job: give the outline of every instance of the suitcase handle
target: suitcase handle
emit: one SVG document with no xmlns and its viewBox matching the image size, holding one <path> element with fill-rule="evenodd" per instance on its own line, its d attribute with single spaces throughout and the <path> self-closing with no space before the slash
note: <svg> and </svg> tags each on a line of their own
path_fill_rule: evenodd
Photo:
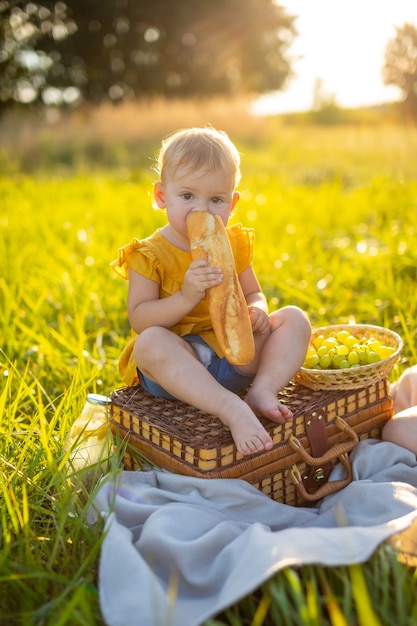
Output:
<svg viewBox="0 0 417 626">
<path fill-rule="evenodd" d="M 318 490 L 311 494 L 306 490 L 300 473 L 297 465 L 295 463 L 290 471 L 297 490 L 302 498 L 303 498 L 307 501 L 313 502 L 323 498 L 328 495 L 340 490 L 348 485 L 352 480 L 352 468 L 349 456 L 347 454 L 343 454 L 338 458 L 343 465 L 346 471 L 346 476 L 344 479 L 335 481 L 329 481 L 325 484 L 321 486 Z"/>
<path fill-rule="evenodd" d="M 352 480 L 352 469 L 350 460 L 348 453 L 358 444 L 359 440 L 357 433 L 341 417 L 336 417 L 336 424 L 339 429 L 350 437 L 350 441 L 338 443 L 333 446 L 320 457 L 314 457 L 309 454 L 294 435 L 289 438 L 288 443 L 300 456 L 308 465 L 319 468 L 325 464 L 339 459 L 346 471 L 346 476 L 344 479 L 335 481 L 328 481 L 313 493 L 309 493 L 305 488 L 298 466 L 294 464 L 291 470 L 291 475 L 296 487 L 302 498 L 308 501 L 316 501 L 347 486 Z"/>
</svg>

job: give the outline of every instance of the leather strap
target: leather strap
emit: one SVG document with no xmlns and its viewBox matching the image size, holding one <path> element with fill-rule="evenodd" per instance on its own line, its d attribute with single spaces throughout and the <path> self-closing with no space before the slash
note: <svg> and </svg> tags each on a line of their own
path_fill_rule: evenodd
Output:
<svg viewBox="0 0 417 626">
<path fill-rule="evenodd" d="M 305 427 L 312 452 L 312 456 L 317 458 L 322 457 L 329 448 L 326 426 L 326 421 L 321 413 L 314 412 L 305 416 Z M 307 492 L 313 492 L 326 483 L 333 467 L 333 462 L 329 461 L 318 466 L 314 466 L 307 468 L 302 477 L 303 484 Z"/>
<path fill-rule="evenodd" d="M 291 472 L 292 477 L 298 491 L 303 499 L 310 502 L 316 501 L 347 486 L 352 480 L 352 468 L 349 456 L 347 453 L 341 455 L 339 459 L 344 468 L 346 473 L 343 479 L 335 481 L 329 481 L 321 486 L 313 493 L 309 493 L 305 488 L 297 466 L 293 465 Z"/>
<path fill-rule="evenodd" d="M 327 448 L 321 456 L 313 456 L 303 447 L 301 443 L 296 437 L 292 436 L 288 439 L 288 443 L 292 449 L 296 451 L 304 462 L 310 469 L 306 469 L 305 476 L 301 476 L 300 472 L 296 464 L 294 464 L 291 471 L 291 475 L 298 491 L 303 498 L 310 501 L 314 501 L 322 498 L 323 496 L 338 490 L 347 485 L 352 479 L 352 472 L 349 454 L 356 446 L 359 441 L 359 437 L 352 427 L 344 420 L 337 416 L 336 419 L 336 425 L 340 431 L 347 435 L 348 439 Z M 344 479 L 340 481 L 328 481 L 326 477 L 322 479 L 320 478 L 329 464 L 331 469 L 337 460 L 341 461 L 346 470 L 346 475 Z M 305 485 L 311 472 L 313 472 L 314 488 L 309 491 L 306 489 Z M 312 427 L 318 431 L 322 426 Z M 318 420 L 319 423 L 324 420 Z"/>
</svg>

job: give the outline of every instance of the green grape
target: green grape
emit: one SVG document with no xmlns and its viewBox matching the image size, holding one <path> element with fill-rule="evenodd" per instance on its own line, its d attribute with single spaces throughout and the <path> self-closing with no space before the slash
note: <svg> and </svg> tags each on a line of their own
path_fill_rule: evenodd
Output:
<svg viewBox="0 0 417 626">
<path fill-rule="evenodd" d="M 388 358 L 395 352 L 395 348 L 385 346 L 381 346 L 378 352 L 382 359 L 384 359 Z"/>
<path fill-rule="evenodd" d="M 344 369 L 349 368 L 349 363 L 347 359 L 345 358 L 341 360 L 338 366 L 338 369 Z"/>
<path fill-rule="evenodd" d="M 359 358 L 359 364 L 362 365 L 366 364 L 368 363 L 366 349 L 365 351 L 362 347 L 357 353 Z"/>
<path fill-rule="evenodd" d="M 324 335 L 317 335 L 313 340 L 313 346 L 317 349 L 321 346 L 323 341 L 324 341 Z"/>
<path fill-rule="evenodd" d="M 334 368 L 339 369 L 340 367 L 340 363 L 345 360 L 346 360 L 345 355 L 339 354 L 337 354 L 333 356 L 332 361 Z"/>
<path fill-rule="evenodd" d="M 336 335 L 336 339 L 341 343 L 343 343 L 350 334 L 349 331 L 345 330 L 339 330 Z"/>
<path fill-rule="evenodd" d="M 338 345 L 336 348 L 336 350 L 337 354 L 342 355 L 347 355 L 349 352 L 349 350 L 347 346 L 343 345 Z"/>
<path fill-rule="evenodd" d="M 318 355 L 316 354 L 312 354 L 306 358 L 304 365 L 307 369 L 314 369 L 319 363 L 320 359 Z"/>
<path fill-rule="evenodd" d="M 372 338 L 371 337 L 368 341 L 367 345 L 374 351 L 377 352 L 378 350 L 382 345 L 380 341 Z"/>
<path fill-rule="evenodd" d="M 383 344 L 382 341 L 374 337 L 356 337 L 345 328 L 337 332 L 332 332 L 327 335 L 323 334 L 313 336 L 304 362 L 304 367 L 310 369 L 341 369 L 359 367 L 371 363 L 375 363 L 383 359 L 387 359 L 395 352 L 395 348 Z"/>
<path fill-rule="evenodd" d="M 322 342 L 322 346 L 326 346 L 328 348 L 336 347 L 338 344 L 338 342 L 336 338 L 334 337 L 328 337 Z"/>
<path fill-rule="evenodd" d="M 353 350 L 348 354 L 347 359 L 350 366 L 357 365 L 359 364 L 359 356 L 357 352 Z"/>
<path fill-rule="evenodd" d="M 354 336 L 350 335 L 349 335 L 343 342 L 345 346 L 349 349 L 351 349 L 357 344 L 357 340 Z"/>
<path fill-rule="evenodd" d="M 328 369 L 330 366 L 332 362 L 332 358 L 330 354 L 324 354 L 320 359 L 319 363 L 321 368 L 324 369 Z"/>
<path fill-rule="evenodd" d="M 367 357 L 368 364 L 377 362 L 381 360 L 381 357 L 374 351 L 369 351 Z"/>
</svg>

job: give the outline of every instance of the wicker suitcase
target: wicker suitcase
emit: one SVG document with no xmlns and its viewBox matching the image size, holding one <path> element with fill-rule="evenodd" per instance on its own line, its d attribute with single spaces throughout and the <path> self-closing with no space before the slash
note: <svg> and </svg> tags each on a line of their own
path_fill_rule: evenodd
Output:
<svg viewBox="0 0 417 626">
<path fill-rule="evenodd" d="M 138 386 L 126 387 L 112 392 L 110 410 L 113 426 L 128 443 L 124 458 L 125 469 L 134 470 L 141 466 L 140 458 L 145 456 L 152 464 L 179 474 L 207 478 L 238 478 L 245 479 L 273 499 L 291 505 L 305 505 L 347 485 L 351 480 L 350 452 L 360 439 L 371 437 L 379 438 L 384 424 L 392 416 L 393 406 L 387 378 L 362 389 L 321 391 L 312 390 L 292 381 L 278 396 L 279 401 L 288 404 L 294 415 L 294 421 L 280 425 L 268 420 L 261 420 L 274 442 L 272 450 L 245 457 L 237 451 L 229 431 L 215 416 L 206 414 L 182 402 L 153 397 Z M 338 460 L 344 464 L 346 475 L 342 481 L 327 481 L 331 470 Z"/>
</svg>

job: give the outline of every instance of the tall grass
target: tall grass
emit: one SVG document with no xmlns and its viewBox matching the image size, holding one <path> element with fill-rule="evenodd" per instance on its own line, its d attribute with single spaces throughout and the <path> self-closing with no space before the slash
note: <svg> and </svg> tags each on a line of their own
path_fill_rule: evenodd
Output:
<svg viewBox="0 0 417 626">
<path fill-rule="evenodd" d="M 111 273 L 109 266 L 119 247 L 135 236 L 143 238 L 165 222 L 164 214 L 151 208 L 152 155 L 165 132 L 188 123 L 212 123 L 228 130 L 243 154 L 242 196 L 234 219 L 255 228 L 257 239 L 254 265 L 272 307 L 293 303 L 304 307 L 315 325 L 350 321 L 388 326 L 401 334 L 405 342 L 404 354 L 392 378 L 417 359 L 416 339 L 417 319 L 416 285 L 417 173 L 415 131 L 393 126 L 326 128 L 286 125 L 280 120 L 255 120 L 207 110 L 192 118 L 190 108 L 173 120 L 161 104 L 152 126 L 148 118 L 133 124 L 136 115 L 111 118 L 110 113 L 90 113 L 105 121 L 90 123 L 90 138 L 87 142 L 81 122 L 61 125 L 56 135 L 49 124 L 15 129 L 16 156 L 9 152 L 12 138 L 2 139 L 8 177 L 0 177 L 0 381 L 0 487 L 2 503 L 0 514 L 0 625 L 102 625 L 98 601 L 97 572 L 103 525 L 88 525 L 85 514 L 96 490 L 100 473 L 88 484 L 68 481 L 65 470 L 68 454 L 63 451 L 64 437 L 81 410 L 87 392 L 109 393 L 121 384 L 116 362 L 129 331 L 125 310 L 126 284 Z M 287 569 L 207 625 L 338 624 L 414 624 L 417 619 L 415 568 L 398 561 L 393 548 L 385 544 L 363 567 Z M 123 452 L 120 446 L 108 469 L 116 472 Z M 66 163 L 62 156 L 66 141 L 71 142 L 71 159 Z M 97 147 L 97 162 L 85 148 L 94 141 Z"/>
<path fill-rule="evenodd" d="M 43 172 L 48 178 L 52 172 L 67 175 L 76 171 L 84 173 L 103 168 L 112 168 L 121 176 L 128 176 L 131 172 L 149 168 L 149 158 L 159 146 L 162 137 L 178 128 L 209 124 L 227 131 L 243 150 L 246 155 L 254 150 L 257 169 L 288 176 L 289 180 L 319 184 L 322 180 L 336 177 L 345 182 L 355 182 L 357 177 L 398 174 L 407 178 L 413 177 L 417 129 L 386 109 L 343 112 L 340 126 L 321 126 L 308 123 L 308 114 L 277 117 L 258 117 L 251 114 L 251 101 L 240 97 L 234 99 L 166 100 L 157 98 L 122 104 L 117 106 L 106 104 L 97 107 L 59 112 L 53 109 L 28 113 L 13 111 L 0 118 L 0 171 L 6 174 Z"/>
</svg>

